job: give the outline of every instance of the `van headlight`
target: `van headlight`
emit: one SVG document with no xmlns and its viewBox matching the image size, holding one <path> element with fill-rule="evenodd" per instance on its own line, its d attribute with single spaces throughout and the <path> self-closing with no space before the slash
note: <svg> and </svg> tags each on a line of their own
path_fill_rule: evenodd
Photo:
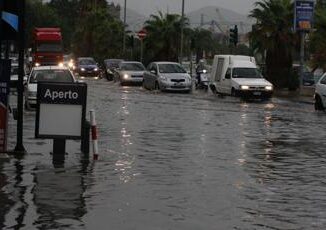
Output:
<svg viewBox="0 0 326 230">
<path fill-rule="evenodd" d="M 129 77 L 129 75 L 128 74 L 124 74 L 123 77 L 124 79 L 128 79 Z"/>
<path fill-rule="evenodd" d="M 241 88 L 239 89 L 244 90 L 249 90 L 249 86 L 245 85 L 243 85 L 239 87 Z"/>
<path fill-rule="evenodd" d="M 269 91 L 273 90 L 273 86 L 265 86 L 265 89 Z"/>
</svg>

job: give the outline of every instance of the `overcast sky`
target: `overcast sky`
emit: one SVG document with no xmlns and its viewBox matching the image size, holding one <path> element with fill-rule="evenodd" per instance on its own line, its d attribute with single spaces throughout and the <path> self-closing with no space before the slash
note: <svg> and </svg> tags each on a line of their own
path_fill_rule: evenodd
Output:
<svg viewBox="0 0 326 230">
<path fill-rule="evenodd" d="M 253 5 L 257 0 L 185 0 L 185 13 L 186 13 L 208 6 L 216 6 L 232 10 L 239 13 L 247 15 L 252 8 L 253 10 Z M 182 0 L 127 0 L 127 8 L 134 10 L 146 16 L 155 13 L 160 10 L 164 12 L 168 9 L 170 13 L 181 12 Z M 124 0 L 109 0 L 109 2 L 119 3 L 122 7 L 124 4 Z"/>
</svg>

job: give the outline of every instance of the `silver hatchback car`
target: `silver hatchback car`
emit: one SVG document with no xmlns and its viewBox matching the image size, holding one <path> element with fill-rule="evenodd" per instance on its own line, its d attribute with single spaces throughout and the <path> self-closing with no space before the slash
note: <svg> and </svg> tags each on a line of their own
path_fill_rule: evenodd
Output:
<svg viewBox="0 0 326 230">
<path fill-rule="evenodd" d="M 157 89 L 163 91 L 178 91 L 191 93 L 192 89 L 192 81 L 191 77 L 183 67 L 179 63 L 171 62 L 154 62 L 148 65 L 147 71 L 144 74 L 144 79 L 143 84 L 144 88 L 149 89 Z"/>
<path fill-rule="evenodd" d="M 115 76 L 116 75 L 114 80 L 116 81 L 120 81 L 121 86 L 122 85 L 129 84 L 142 84 L 143 80 L 143 76 L 145 69 L 145 68 L 141 62 L 129 61 L 123 61 L 119 64 L 119 68 L 116 70 Z"/>
</svg>

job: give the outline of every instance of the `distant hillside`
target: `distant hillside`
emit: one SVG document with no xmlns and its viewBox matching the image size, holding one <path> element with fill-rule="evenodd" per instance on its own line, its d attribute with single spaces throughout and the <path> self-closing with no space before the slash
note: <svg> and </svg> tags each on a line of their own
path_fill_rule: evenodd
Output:
<svg viewBox="0 0 326 230">
<path fill-rule="evenodd" d="M 246 33 L 251 31 L 252 22 L 249 18 L 245 16 L 228 9 L 221 8 L 214 6 L 208 6 L 192 12 L 185 15 L 189 20 L 192 28 L 201 27 L 201 22 L 203 19 L 204 24 L 203 28 L 210 29 L 212 28 L 211 21 L 217 22 L 222 30 L 226 31 L 232 26 L 237 24 L 239 29 L 239 33 Z M 131 9 L 127 9 L 127 20 L 128 30 L 135 32 L 139 31 L 143 26 L 144 22 L 149 19 L 147 17 L 138 13 Z M 123 22 L 123 9 L 121 9 L 120 17 Z M 219 32 L 217 27 L 213 26 L 216 31 Z"/>
<path fill-rule="evenodd" d="M 228 30 L 230 26 L 238 25 L 239 33 L 246 33 L 251 31 L 252 21 L 248 17 L 235 12 L 234 11 L 215 6 L 208 6 L 195 11 L 191 12 L 186 15 L 190 22 L 192 28 L 200 27 L 202 22 L 204 23 L 204 28 L 210 28 L 213 21 L 219 24 L 219 25 L 224 31 Z M 219 28 L 214 28 L 217 30 Z"/>
</svg>

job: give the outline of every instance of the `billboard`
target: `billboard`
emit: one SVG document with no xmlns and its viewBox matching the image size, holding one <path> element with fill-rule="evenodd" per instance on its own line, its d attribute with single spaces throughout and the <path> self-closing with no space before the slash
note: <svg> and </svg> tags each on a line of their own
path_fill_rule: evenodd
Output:
<svg viewBox="0 0 326 230">
<path fill-rule="evenodd" d="M 7 150 L 7 137 L 8 117 L 8 106 L 9 108 L 8 101 L 9 90 L 10 72 L 10 68 L 11 64 L 10 60 L 0 60 L 0 153 L 6 152 Z"/>
<path fill-rule="evenodd" d="M 294 6 L 295 10 L 294 8 L 294 27 L 295 31 L 301 31 L 308 32 L 312 29 L 314 14 L 314 1 L 310 0 L 296 0 Z"/>
</svg>

